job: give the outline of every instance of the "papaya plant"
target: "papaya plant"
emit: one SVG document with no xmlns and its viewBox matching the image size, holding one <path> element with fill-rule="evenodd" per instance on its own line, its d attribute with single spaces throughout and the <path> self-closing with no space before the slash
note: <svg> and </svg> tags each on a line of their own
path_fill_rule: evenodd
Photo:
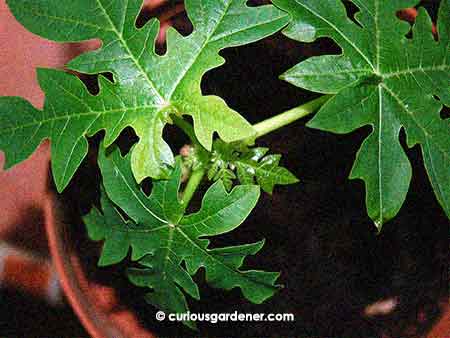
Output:
<svg viewBox="0 0 450 338">
<path fill-rule="evenodd" d="M 0 97 L 0 149 L 6 154 L 6 166 L 10 167 L 28 158 L 44 139 L 51 140 L 52 172 L 58 193 L 64 191 L 88 153 L 88 139 L 103 130 L 104 134 L 98 155 L 98 163 L 102 176 L 100 209 L 95 207 L 84 218 L 90 238 L 104 242 L 99 265 L 106 266 L 129 260 L 128 278 L 135 285 L 150 289 L 145 299 L 157 308 L 170 312 L 188 312 L 187 296 L 200 300 L 199 288 L 192 278 L 204 267 L 206 280 L 211 286 L 228 290 L 238 287 L 249 301 L 259 303 L 274 295 L 281 286 L 277 284 L 279 273 L 243 269 L 244 259 L 262 249 L 264 241 L 212 249 L 208 238 L 230 232 L 243 223 L 258 202 L 260 191 L 271 194 L 277 185 L 295 184 L 299 181 L 290 171 L 280 165 L 281 155 L 271 154 L 268 148 L 256 146 L 258 138 L 318 111 L 307 126 L 336 133 L 347 133 L 369 124 L 373 129 L 358 152 L 350 177 L 365 181 L 367 212 L 380 232 L 384 223 L 395 217 L 405 200 L 412 174 L 411 166 L 399 139 L 400 130 L 405 130 L 408 148 L 420 144 L 426 169 L 437 199 L 450 217 L 450 122 L 440 114 L 444 106 L 450 107 L 450 0 L 441 0 L 436 37 L 431 33 L 432 22 L 426 10 L 422 8 L 413 27 L 397 18 L 396 12 L 419 4 L 419 0 L 351 0 L 359 10 L 350 18 L 341 0 L 273 0 L 273 5 L 249 6 L 245 0 L 185 0 L 184 5 L 194 31 L 185 37 L 172 27 L 167 31 L 167 50 L 162 54 L 155 51 L 160 22 L 153 18 L 139 29 L 135 24 L 142 6 L 142 0 L 7 0 L 8 5 L 17 20 L 33 33 L 57 42 L 76 42 L 97 38 L 103 42 L 98 50 L 81 54 L 65 66 L 70 72 L 51 69 L 37 69 L 38 80 L 47 98 L 41 111 L 20 97 Z M 220 97 L 202 94 L 201 83 L 205 73 L 225 63 L 219 51 L 261 40 L 280 31 L 289 38 L 303 42 L 312 42 L 321 37 L 331 38 L 342 48 L 341 54 L 311 57 L 279 76 L 295 86 L 324 95 L 252 126 Z M 188 137 L 191 143 L 180 157 L 163 136 L 166 124 L 172 124 Z M 126 127 L 132 127 L 139 140 L 124 154 L 115 143 Z M 75 73 L 98 75 L 99 94 L 91 94 Z M 190 212 L 188 208 L 200 185 L 206 181 L 209 185 L 198 211 Z M 151 179 L 151 194 L 146 194 L 142 186 Z"/>
</svg>

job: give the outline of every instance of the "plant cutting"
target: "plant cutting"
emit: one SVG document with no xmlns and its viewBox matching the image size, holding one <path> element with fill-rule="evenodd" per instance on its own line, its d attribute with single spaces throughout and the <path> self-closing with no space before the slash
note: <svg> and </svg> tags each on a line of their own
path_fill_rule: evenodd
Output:
<svg viewBox="0 0 450 338">
<path fill-rule="evenodd" d="M 399 142 L 399 131 L 405 128 L 408 146 L 421 145 L 426 168 L 438 200 L 449 216 L 450 150 L 448 121 L 439 115 L 443 105 L 449 106 L 449 28 L 450 2 L 442 1 L 439 14 L 437 42 L 432 36 L 430 18 L 422 9 L 409 37 L 410 26 L 395 17 L 397 10 L 416 5 L 418 1 L 352 1 L 360 10 L 351 21 L 341 1 L 274 1 L 274 5 L 250 7 L 243 1 L 185 1 L 186 12 L 195 30 L 184 37 L 174 29 L 167 30 L 167 51 L 162 55 L 156 53 L 154 43 L 158 35 L 158 22 L 155 18 L 139 29 L 135 24 L 142 2 L 105 3 L 99 2 L 11 1 L 7 3 L 17 19 L 32 32 L 58 42 L 100 39 L 103 47 L 73 59 L 66 68 L 79 73 L 98 74 L 99 94 L 92 95 L 75 75 L 48 69 L 38 69 L 39 82 L 46 95 L 44 110 L 38 110 L 21 98 L 0 98 L 0 148 L 5 154 L 8 168 L 27 158 L 44 139 L 51 140 L 53 177 L 58 191 L 63 192 L 89 151 L 87 139 L 101 131 L 105 133 L 98 155 L 98 162 L 102 175 L 101 204 L 84 218 L 92 240 L 105 240 L 99 265 L 115 264 L 127 258 L 131 250 L 128 278 L 136 285 L 150 288 L 145 299 L 158 308 L 170 312 L 185 312 L 188 308 L 186 295 L 199 300 L 200 294 L 193 277 L 203 267 L 210 286 L 226 289 L 240 288 L 244 297 L 255 303 L 263 302 L 278 290 L 278 273 L 241 269 L 245 258 L 258 252 L 265 242 L 211 249 L 207 238 L 232 231 L 244 221 L 257 203 L 260 192 L 271 193 L 276 185 L 297 183 L 298 179 L 280 164 L 280 156 L 271 154 L 267 148 L 254 146 L 259 138 L 319 110 L 309 126 L 338 133 L 345 133 L 365 125 L 372 125 L 373 131 L 359 150 L 351 177 L 365 180 L 367 212 L 380 231 L 383 224 L 395 216 L 404 202 L 411 177 L 411 167 Z M 299 87 L 326 95 L 253 126 L 217 96 L 203 95 L 200 84 L 206 72 L 223 64 L 219 51 L 264 39 L 282 29 L 286 36 L 299 41 L 312 41 L 323 36 L 331 37 L 342 49 L 342 54 L 309 58 L 284 74 L 282 78 Z M 173 124 L 190 139 L 191 144 L 180 158 L 162 136 L 166 124 Z M 126 127 L 132 127 L 139 139 L 127 153 L 113 144 Z M 203 196 L 201 209 L 191 213 L 188 208 L 200 185 L 206 181 L 212 184 Z M 147 182 L 151 181 L 151 194 L 145 193 L 142 188 Z"/>
</svg>

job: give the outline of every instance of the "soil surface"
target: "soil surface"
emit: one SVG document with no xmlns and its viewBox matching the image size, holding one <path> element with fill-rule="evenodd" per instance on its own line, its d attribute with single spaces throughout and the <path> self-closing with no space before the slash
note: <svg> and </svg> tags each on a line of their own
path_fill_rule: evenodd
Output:
<svg viewBox="0 0 450 338">
<path fill-rule="evenodd" d="M 244 300 L 239 290 L 225 291 L 215 290 L 207 286 L 201 273 L 194 278 L 199 283 L 202 299 L 199 303 L 189 298 L 191 312 L 294 313 L 297 320 L 291 323 L 239 323 L 199 324 L 201 335 L 211 337 L 297 337 L 312 336 L 354 338 L 381 337 L 383 332 L 393 337 L 418 337 L 427 330 L 439 314 L 439 303 L 448 298 L 449 245 L 448 238 L 450 224 L 435 198 L 423 166 L 419 148 L 408 149 L 407 153 L 413 165 L 413 178 L 406 202 L 397 217 L 386 224 L 379 236 L 365 209 L 365 194 L 363 182 L 347 179 L 356 154 L 363 140 L 370 132 L 369 126 L 347 135 L 336 135 L 306 128 L 306 118 L 257 141 L 259 145 L 270 147 L 272 152 L 283 154 L 282 164 L 299 177 L 300 184 L 276 188 L 272 196 L 265 193 L 247 221 L 234 232 L 213 240 L 215 246 L 252 242 L 266 237 L 266 245 L 258 255 L 249 259 L 247 266 L 282 272 L 279 282 L 285 286 L 279 293 L 262 305 L 251 304 Z M 227 60 L 226 65 L 207 74 L 202 84 L 205 94 L 216 94 L 224 98 L 230 106 L 243 114 L 252 124 L 314 98 L 314 94 L 296 88 L 278 79 L 279 75 L 303 59 L 315 55 L 341 52 L 331 40 L 323 39 L 313 44 L 299 44 L 279 34 L 264 41 L 240 48 L 225 50 L 222 54 Z M 69 308 L 52 309 L 37 301 L 2 291 L 0 305 L 0 326 L 19 336 L 53 336 L 78 337 L 86 335 Z M 180 324 L 159 323 L 154 318 L 156 310 L 145 303 L 142 296 L 146 291 L 131 286 L 123 275 L 125 265 L 100 270 L 95 267 L 98 251 L 95 245 L 86 239 L 85 229 L 75 214 L 73 220 L 77 243 L 93 278 L 116 287 L 123 301 L 136 309 L 143 323 L 161 336 L 193 337 L 198 336 Z M 84 165 L 64 197 L 71 210 L 76 205 L 84 212 L 97 197 L 92 187 L 99 184 L 99 174 L 92 174 L 92 156 Z M 365 306 L 380 299 L 396 296 L 400 304 L 389 316 L 369 319 L 361 316 Z M 180 148 L 186 141 L 175 128 L 169 127 L 165 133 L 174 150 Z M 129 144 L 135 137 L 130 129 L 120 138 L 123 145 Z M 85 78 L 87 82 L 95 89 L 95 78 Z M 437 7 L 430 2 L 429 7 L 434 14 Z M 405 148 L 405 136 L 402 132 L 401 140 Z M 82 206 L 76 201 L 83 195 Z M 99 142 L 97 136 L 91 143 Z M 198 207 L 198 199 L 192 208 Z"/>
</svg>

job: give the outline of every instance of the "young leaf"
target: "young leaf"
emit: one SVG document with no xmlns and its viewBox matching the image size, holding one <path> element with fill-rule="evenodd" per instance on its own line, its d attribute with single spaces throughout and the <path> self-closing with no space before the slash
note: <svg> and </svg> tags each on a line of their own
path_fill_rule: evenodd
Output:
<svg viewBox="0 0 450 338">
<path fill-rule="evenodd" d="M 46 72 L 40 76 L 40 82 L 48 97 L 53 93 L 58 96 L 47 98 L 52 102 L 43 113 L 38 111 L 18 98 L 0 98 L 0 149 L 5 151 L 10 166 L 28 157 L 43 138 L 51 138 L 56 145 L 52 155 L 54 174 L 60 192 L 66 186 L 87 151 L 85 137 L 100 129 L 105 129 L 107 133 L 106 146 L 110 144 L 125 127 L 132 126 L 140 139 L 132 154 L 132 166 L 134 175 L 139 182 L 148 176 L 156 178 L 166 177 L 168 165 L 173 165 L 172 152 L 162 138 L 162 131 L 170 113 L 181 115 L 186 114 L 193 117 L 196 136 L 203 146 L 210 150 L 214 131 L 225 141 L 233 141 L 253 135 L 254 131 L 250 124 L 219 97 L 202 95 L 200 84 L 203 75 L 209 70 L 223 64 L 224 59 L 217 54 L 222 49 L 256 41 L 274 33 L 284 26 L 288 19 L 286 14 L 272 6 L 247 7 L 244 0 L 213 1 L 209 0 L 186 0 L 186 10 L 194 26 L 194 32 L 186 38 L 171 28 L 167 34 L 167 52 L 163 57 L 156 54 L 154 44 L 159 28 L 158 19 L 153 19 L 141 29 L 136 29 L 135 22 L 143 0 L 114 1 L 94 0 L 7 0 L 8 5 L 15 16 L 27 29 L 45 38 L 61 42 L 81 41 L 96 38 L 102 39 L 103 45 L 99 50 L 81 55 L 68 64 L 69 69 L 92 74 L 111 71 L 114 75 L 115 84 L 101 83 L 108 93 L 99 98 L 93 109 L 92 100 L 75 80 L 66 79 L 62 85 L 59 81 L 62 75 Z M 56 100 L 59 104 L 53 107 Z"/>
<path fill-rule="evenodd" d="M 212 163 L 208 172 L 208 178 L 215 181 L 221 178 L 228 190 L 231 189 L 232 181 L 237 178 L 241 184 L 254 184 L 255 180 L 261 187 L 264 191 L 271 194 L 275 185 L 285 185 L 297 183 L 299 180 L 287 169 L 279 165 L 281 155 L 266 155 L 269 149 L 261 147 L 255 148 L 249 148 L 240 144 L 228 144 L 218 139 L 214 144 L 214 149 L 211 160 Z M 234 173 L 235 169 L 237 173 L 237 177 Z"/>
<path fill-rule="evenodd" d="M 245 297 L 254 303 L 260 303 L 275 293 L 277 289 L 275 282 L 280 274 L 254 270 L 246 271 L 240 269 L 246 256 L 256 254 L 262 247 L 265 241 L 239 246 L 209 249 L 209 241 L 203 237 L 219 235 L 232 231 L 244 221 L 254 207 L 259 197 L 259 187 L 252 185 L 237 186 L 228 194 L 220 181 L 213 184 L 204 196 L 201 209 L 192 215 L 185 215 L 184 209 L 178 198 L 178 192 L 180 184 L 181 167 L 179 162 L 168 180 L 154 181 L 151 195 L 147 198 L 132 176 L 130 154 L 123 159 L 118 149 L 114 149 L 108 157 L 101 151 L 99 160 L 107 196 L 103 195 L 102 202 L 103 214 L 94 209 L 85 219 L 91 237 L 95 240 L 105 240 L 104 246 L 99 265 L 115 264 L 125 258 L 131 246 L 132 250 L 131 259 L 139 262 L 140 268 L 129 269 L 129 278 L 135 284 L 151 288 L 152 292 L 147 295 L 147 300 L 158 308 L 172 312 L 186 312 L 188 307 L 182 290 L 196 299 L 200 298 L 198 288 L 191 278 L 201 267 L 205 268 L 207 282 L 212 286 L 229 290 L 235 287 L 240 287 Z M 124 221 L 116 209 L 115 205 L 123 210 L 132 220 Z M 186 268 L 181 265 L 184 261 Z"/>
<path fill-rule="evenodd" d="M 411 178 L 411 165 L 399 142 L 399 132 L 403 127 L 406 132 L 408 147 L 420 144 L 426 168 L 437 198 L 450 217 L 450 122 L 441 118 L 440 113 L 443 105 L 450 106 L 450 0 L 441 0 L 438 28 L 439 42 L 433 39 L 431 21 L 425 9 L 421 8 L 412 32 L 412 40 L 405 36 L 410 28 L 408 24 L 397 19 L 396 12 L 401 9 L 417 5 L 418 0 L 351 0 L 360 10 L 355 16 L 356 24 L 348 18 L 341 0 L 318 1 L 314 0 L 273 0 L 275 4 L 292 15 L 292 23 L 283 31 L 287 36 L 297 40 L 309 42 L 324 36 L 330 37 L 338 43 L 343 51 L 342 55 L 313 57 L 299 64 L 284 74 L 283 78 L 297 86 L 318 92 L 336 94 L 319 112 L 309 125 L 314 128 L 340 133 L 347 133 L 366 125 L 372 125 L 373 131 L 362 145 L 351 173 L 351 178 L 362 178 L 365 182 L 367 191 L 366 202 L 369 215 L 379 227 L 397 214 L 406 197 Z"/>
<path fill-rule="evenodd" d="M 281 155 L 275 154 L 265 156 L 269 149 L 260 147 L 251 149 L 234 162 L 237 169 L 238 178 L 242 184 L 246 184 L 253 183 L 254 177 L 263 190 L 271 194 L 275 185 L 287 185 L 297 183 L 299 180 L 287 169 L 279 165 Z"/>
</svg>

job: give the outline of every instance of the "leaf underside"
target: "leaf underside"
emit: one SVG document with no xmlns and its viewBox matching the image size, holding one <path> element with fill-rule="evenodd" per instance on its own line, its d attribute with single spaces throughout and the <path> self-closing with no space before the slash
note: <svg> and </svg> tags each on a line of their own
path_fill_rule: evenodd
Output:
<svg viewBox="0 0 450 338">
<path fill-rule="evenodd" d="M 202 77 L 207 71 L 223 64 L 225 60 L 218 54 L 220 50 L 253 42 L 275 33 L 287 23 L 288 15 L 272 6 L 247 7 L 245 0 L 186 0 L 185 4 L 188 15 L 194 26 L 194 32 L 185 38 L 174 29 L 167 31 L 167 53 L 162 56 L 155 54 L 155 42 L 159 29 L 158 19 L 152 19 L 141 29 L 136 28 L 135 22 L 142 5 L 142 0 L 7 0 L 8 5 L 19 22 L 32 32 L 48 39 L 60 42 L 74 42 L 97 38 L 103 42 L 99 50 L 83 54 L 70 62 L 66 68 L 83 73 L 94 74 L 110 72 L 114 75 L 114 84 L 100 76 L 100 94 L 92 96 L 75 76 L 53 70 L 42 69 L 38 71 L 39 82 L 46 95 L 45 108 L 40 112 L 23 99 L 10 97 L 0 97 L 0 147 L 6 154 L 8 168 L 27 158 L 43 139 L 52 139 L 52 168 L 58 190 L 64 189 L 87 153 L 88 146 L 86 138 L 101 130 L 106 132 L 104 145 L 109 146 L 127 126 L 131 126 L 140 139 L 131 156 L 132 168 L 135 177 L 140 183 L 145 177 L 166 178 L 174 161 L 172 151 L 162 137 L 163 128 L 170 120 L 170 114 L 193 116 L 196 137 L 206 149 L 211 149 L 213 132 L 217 132 L 224 141 L 229 142 L 252 136 L 254 131 L 250 124 L 219 97 L 202 95 L 200 84 Z"/>
<path fill-rule="evenodd" d="M 408 148 L 420 144 L 426 169 L 437 198 L 445 211 L 450 218 L 450 120 L 439 117 L 443 105 L 450 107 L 450 0 L 441 0 L 438 23 L 438 42 L 433 38 L 431 21 L 425 9 L 421 7 L 412 31 L 412 38 L 406 37 L 411 28 L 408 23 L 400 21 L 395 15 L 398 10 L 417 5 L 419 0 L 351 0 L 359 9 L 354 18 L 357 23 L 348 18 L 343 3 L 339 0 L 273 0 L 274 4 L 290 13 L 292 21 L 283 33 L 293 39 L 309 43 L 320 37 L 331 37 L 342 49 L 342 54 L 313 57 L 297 65 L 285 73 L 281 78 L 299 87 L 321 93 L 336 94 L 318 113 L 310 123 L 310 127 L 337 133 L 348 133 L 365 125 L 371 125 L 373 130 L 363 144 L 357 155 L 350 177 L 364 179 L 366 187 L 366 201 L 368 213 L 380 229 L 382 224 L 396 215 L 405 200 L 412 174 L 411 165 L 399 141 L 399 134 L 402 127 L 406 132 Z"/>
<path fill-rule="evenodd" d="M 129 279 L 136 285 L 153 289 L 146 295 L 146 300 L 162 310 L 180 313 L 188 311 L 184 292 L 196 299 L 200 299 L 198 287 L 191 277 L 201 268 L 205 269 L 207 282 L 214 287 L 228 290 L 237 287 L 241 289 L 245 297 L 254 303 L 260 303 L 277 292 L 278 286 L 274 284 L 279 275 L 278 273 L 240 269 L 246 256 L 255 254 L 262 248 L 264 241 L 251 244 L 221 248 L 209 248 L 209 241 L 203 237 L 228 233 L 239 226 L 255 206 L 259 197 L 259 188 L 254 185 L 243 185 L 235 187 L 230 193 L 226 192 L 222 182 L 218 181 L 209 188 L 203 199 L 201 209 L 194 214 L 186 215 L 183 205 L 178 199 L 181 171 L 181 167 L 179 161 L 168 180 L 154 181 L 151 195 L 146 197 L 132 175 L 130 154 L 123 158 L 118 148 L 114 148 L 111 154 L 107 155 L 101 149 L 99 162 L 103 175 L 104 192 L 102 196 L 102 213 L 95 208 L 84 219 L 91 238 L 95 240 L 105 240 L 99 264 L 104 266 L 117 263 L 125 259 L 131 247 L 131 259 L 138 262 L 139 267 L 128 269 Z M 117 208 L 121 209 L 131 218 L 127 221 L 123 219 Z"/>
</svg>

